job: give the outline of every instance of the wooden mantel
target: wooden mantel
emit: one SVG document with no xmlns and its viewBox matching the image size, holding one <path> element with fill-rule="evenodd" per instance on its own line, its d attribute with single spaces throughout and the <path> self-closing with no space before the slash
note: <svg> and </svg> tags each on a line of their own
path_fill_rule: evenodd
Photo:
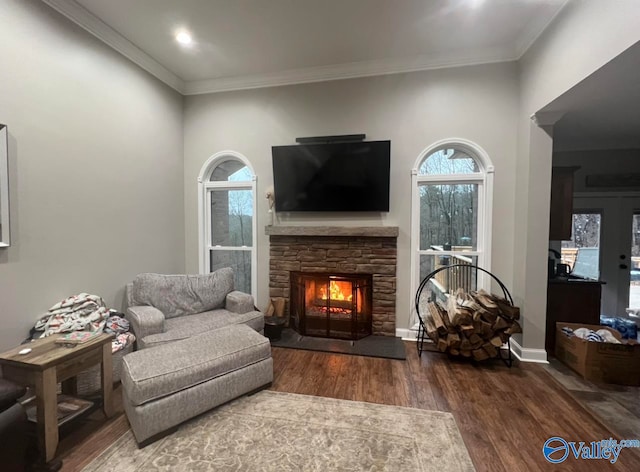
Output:
<svg viewBox="0 0 640 472">
<path fill-rule="evenodd" d="M 275 226 L 265 226 L 265 234 L 271 236 L 301 236 L 354 237 L 398 237 L 399 233 L 399 227 L 395 226 L 362 226 L 356 227 L 334 226 L 296 226 L 279 225 Z"/>
</svg>

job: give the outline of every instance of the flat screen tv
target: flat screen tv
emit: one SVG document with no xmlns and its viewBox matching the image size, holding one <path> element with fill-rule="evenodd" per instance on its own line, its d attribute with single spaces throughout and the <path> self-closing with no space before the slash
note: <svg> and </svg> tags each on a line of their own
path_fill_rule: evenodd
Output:
<svg viewBox="0 0 640 472">
<path fill-rule="evenodd" d="M 322 144 L 307 144 L 272 147 L 275 202 L 276 211 L 287 212 L 302 212 L 306 211 L 321 212 L 335 211 L 354 212 L 389 212 L 390 154 L 390 141 L 369 141 L 367 142 L 349 142 Z"/>
</svg>

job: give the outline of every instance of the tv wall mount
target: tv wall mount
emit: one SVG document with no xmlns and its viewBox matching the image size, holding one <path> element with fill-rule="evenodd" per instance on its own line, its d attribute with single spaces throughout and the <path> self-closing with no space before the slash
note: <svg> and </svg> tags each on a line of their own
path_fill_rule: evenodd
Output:
<svg viewBox="0 0 640 472">
<path fill-rule="evenodd" d="M 300 137 L 296 138 L 296 143 L 301 144 L 327 144 L 331 143 L 352 142 L 362 142 L 366 138 L 366 134 L 352 134 L 350 135 L 319 136 L 311 137 Z"/>
</svg>

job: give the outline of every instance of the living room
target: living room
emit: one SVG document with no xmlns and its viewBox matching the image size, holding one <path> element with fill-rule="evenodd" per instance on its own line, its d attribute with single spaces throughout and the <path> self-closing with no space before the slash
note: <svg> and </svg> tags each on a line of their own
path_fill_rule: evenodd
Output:
<svg viewBox="0 0 640 472">
<path fill-rule="evenodd" d="M 413 271 L 412 172 L 431 145 L 449 139 L 466 140 L 488 155 L 494 171 L 487 267 L 508 286 L 521 310 L 522 335 L 514 336 L 514 352 L 525 361 L 546 363 L 545 339 L 548 231 L 553 139 L 530 117 L 639 41 L 637 2 L 574 1 L 545 2 L 545 23 L 519 37 L 523 42 L 499 57 L 488 51 L 473 57 L 435 58 L 426 65 L 407 60 L 401 66 L 349 73 L 347 68 L 309 78 L 255 68 L 236 85 L 217 79 L 214 61 L 232 54 L 209 45 L 184 51 L 175 43 L 170 53 L 184 62 L 204 63 L 209 79 L 181 76 L 144 51 L 127 48 L 128 58 L 69 18 L 110 2 L 5 0 L 1 4 L 0 123 L 7 125 L 11 246 L 0 249 L 1 352 L 23 342 L 37 319 L 53 304 L 77 292 L 99 294 L 110 308 L 123 309 L 126 285 L 139 273 L 194 274 L 202 272 L 202 216 L 198 178 L 208 160 L 217 153 L 230 150 L 248 160 L 256 176 L 255 286 L 251 287 L 258 309 L 266 310 L 270 297 L 269 240 L 265 226 L 398 227 L 395 336 L 408 339 L 415 337 L 413 299 L 419 278 Z M 476 469 L 527 469 L 525 462 L 504 454 L 494 465 L 489 458 L 500 440 L 497 434 L 485 440 L 473 414 L 464 412 L 465 400 L 482 402 L 480 393 L 502 392 L 513 402 L 535 383 L 535 394 L 555 399 L 587 423 L 570 425 L 574 440 L 609 438 L 609 430 L 584 412 L 568 394 L 524 361 L 517 374 L 478 369 L 438 361 L 425 365 L 436 354 L 426 353 L 402 367 L 375 359 L 330 357 L 325 366 L 318 354 L 274 350 L 274 386 L 281 391 L 385 403 L 385 397 L 399 399 L 392 404 L 447 411 L 460 408 L 457 424 L 467 421 L 468 435 L 463 437 Z M 365 132 L 367 140 L 391 140 L 389 213 L 272 214 L 265 194 L 273 188 L 271 146 L 292 145 L 297 137 L 343 135 Z M 329 63 L 312 63 L 308 57 L 284 68 L 310 73 L 314 67 L 377 59 L 349 56 L 347 46 Z M 541 470 L 545 464 L 540 444 L 526 445 L 525 429 L 534 420 L 518 419 L 517 441 Z M 237 14 L 248 35 L 259 30 L 261 14 L 271 17 L 261 9 Z M 495 412 L 493 431 L 508 427 L 509 415 Z M 361 383 L 352 385 L 343 378 L 366 369 L 373 379 L 353 375 Z M 492 387 L 469 388 L 468 379 L 479 383 L 484 372 Z M 554 120 L 549 114 L 536 116 L 543 127 Z M 310 365 L 308 382 L 301 381 L 304 364 Z M 333 387 L 321 384 L 320 376 L 334 380 Z M 554 436 L 551 426 L 535 434 Z M 413 344 L 407 343 L 408 355 L 415 356 Z M 468 22 L 478 12 L 469 7 Z M 397 379 L 411 372 L 411 381 Z M 261 36 L 255 32 L 255 50 Z M 110 35 L 111 44 L 123 44 Z M 581 430 L 592 435 L 580 439 Z"/>
</svg>

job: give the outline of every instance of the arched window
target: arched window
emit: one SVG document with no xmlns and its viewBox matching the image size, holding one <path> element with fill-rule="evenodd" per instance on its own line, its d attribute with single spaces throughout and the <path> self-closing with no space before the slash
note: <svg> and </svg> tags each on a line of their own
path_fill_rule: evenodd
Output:
<svg viewBox="0 0 640 472">
<path fill-rule="evenodd" d="M 477 144 L 461 139 L 449 139 L 435 143 L 420 154 L 412 171 L 412 286 L 414 295 L 420 282 L 432 271 L 444 265 L 476 265 L 490 271 L 491 214 L 492 202 L 493 168 L 487 154 Z M 459 288 L 470 289 L 484 288 L 489 289 L 490 280 L 483 272 L 461 268 L 441 272 L 437 281 L 445 293 Z"/>
<path fill-rule="evenodd" d="M 257 234 L 255 217 L 256 199 L 256 179 L 255 174 L 248 160 L 242 155 L 233 151 L 225 151 L 214 154 L 204 165 L 198 178 L 199 196 L 200 273 L 208 273 L 223 267 L 233 267 L 235 275 L 235 289 L 251 294 L 256 298 L 256 256 L 255 243 Z"/>
</svg>

